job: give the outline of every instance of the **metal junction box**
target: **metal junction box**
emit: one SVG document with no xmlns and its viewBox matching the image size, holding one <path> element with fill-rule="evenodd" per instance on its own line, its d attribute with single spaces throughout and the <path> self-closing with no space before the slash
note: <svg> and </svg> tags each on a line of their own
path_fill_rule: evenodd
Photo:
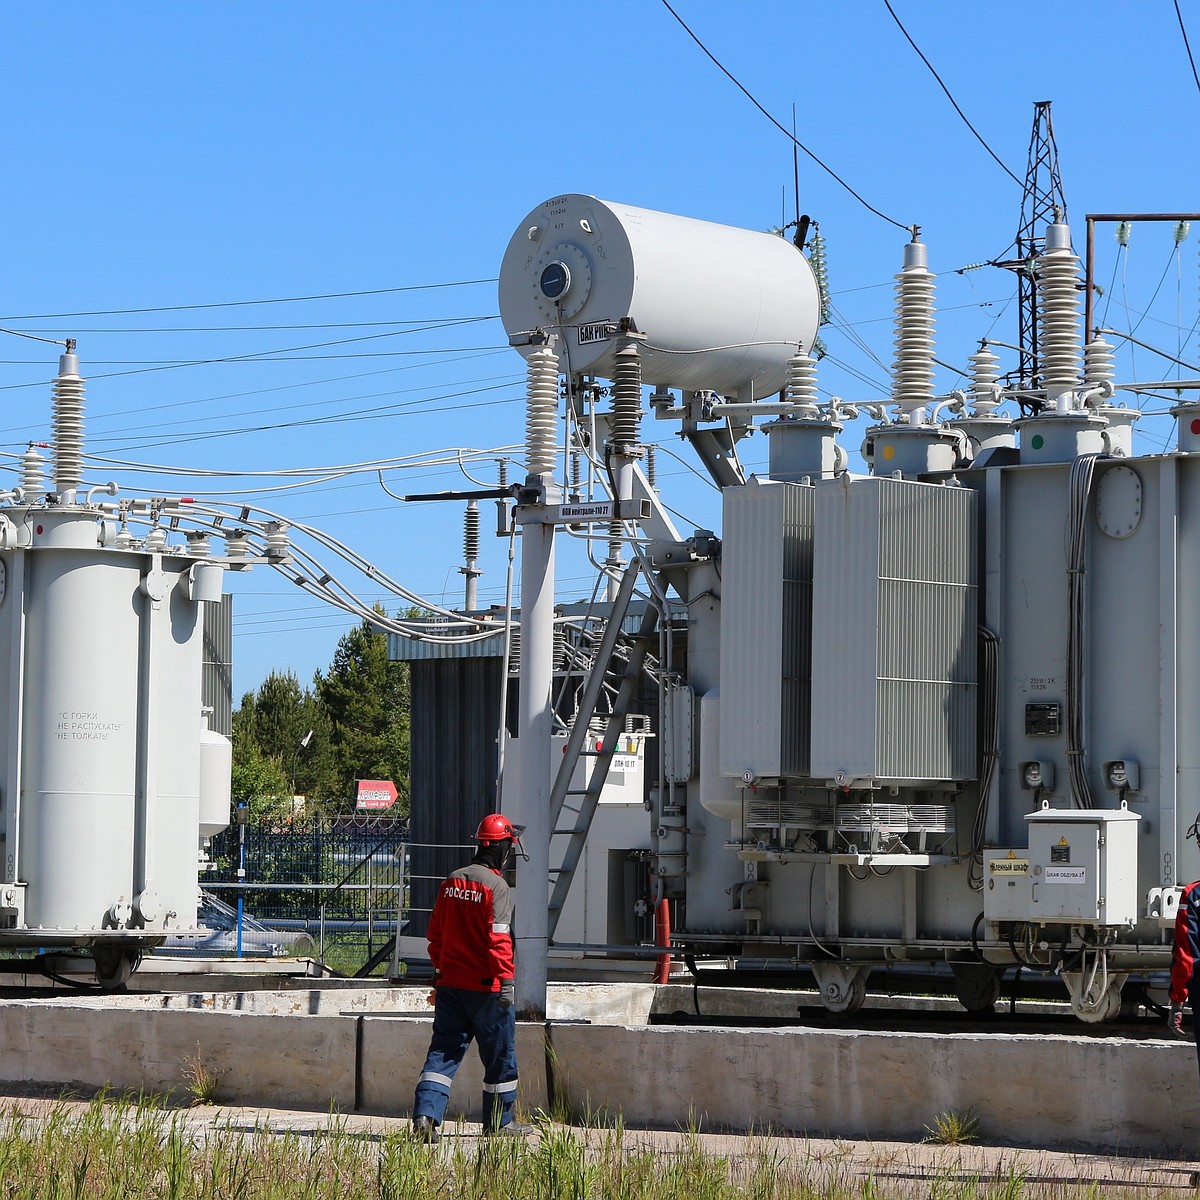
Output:
<svg viewBox="0 0 1200 1200">
<path fill-rule="evenodd" d="M 1028 922 L 1030 918 L 1029 852 L 1024 849 L 985 850 L 983 895 L 985 918 L 988 922 Z"/>
<path fill-rule="evenodd" d="M 1041 809 L 1026 815 L 1029 826 L 1028 875 L 1031 922 L 1132 926 L 1138 920 L 1137 855 L 1137 832 L 1140 815 L 1127 809 Z"/>
</svg>

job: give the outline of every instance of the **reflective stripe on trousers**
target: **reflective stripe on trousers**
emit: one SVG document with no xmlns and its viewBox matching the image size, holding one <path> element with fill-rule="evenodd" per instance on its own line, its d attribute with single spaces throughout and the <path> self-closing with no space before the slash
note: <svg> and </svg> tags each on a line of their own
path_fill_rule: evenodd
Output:
<svg viewBox="0 0 1200 1200">
<path fill-rule="evenodd" d="M 484 1072 L 482 1113 L 484 1124 L 499 1128 L 512 1121 L 518 1081 L 515 1048 L 515 1014 L 512 1006 L 502 1004 L 498 994 L 439 986 L 437 990 L 432 1038 L 424 1066 L 416 1087 L 413 1116 L 426 1116 L 440 1124 L 444 1117 L 453 1078 L 472 1041 L 476 1041 Z"/>
</svg>

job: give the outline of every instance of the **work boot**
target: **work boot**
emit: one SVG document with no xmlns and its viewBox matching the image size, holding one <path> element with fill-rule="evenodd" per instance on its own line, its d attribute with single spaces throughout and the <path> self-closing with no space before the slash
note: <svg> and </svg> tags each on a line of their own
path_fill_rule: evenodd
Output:
<svg viewBox="0 0 1200 1200">
<path fill-rule="evenodd" d="M 523 1137 L 536 1132 L 534 1126 L 514 1120 L 497 1128 L 485 1128 L 484 1132 L 486 1136 L 519 1137 Z"/>
<path fill-rule="evenodd" d="M 427 1116 L 415 1116 L 412 1123 L 412 1134 L 413 1138 L 431 1145 L 436 1145 L 440 1139 L 440 1134 L 437 1123 Z"/>
</svg>

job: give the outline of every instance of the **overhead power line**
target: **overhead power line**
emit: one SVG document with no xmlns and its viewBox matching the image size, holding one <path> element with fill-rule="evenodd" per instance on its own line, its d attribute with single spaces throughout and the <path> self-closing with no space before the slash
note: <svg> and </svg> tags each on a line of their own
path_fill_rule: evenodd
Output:
<svg viewBox="0 0 1200 1200">
<path fill-rule="evenodd" d="M 909 231 L 912 227 L 890 217 L 873 206 L 813 152 L 801 142 L 755 98 L 745 86 L 723 65 L 683 20 L 667 0 L 662 0 L 663 5 L 706 56 L 789 141 L 805 154 L 870 212 L 899 229 Z"/>
<path fill-rule="evenodd" d="M 991 157 L 1019 187 L 1024 187 L 1024 181 L 1016 176 L 1011 170 L 998 156 L 969 120 L 939 75 L 900 20 L 888 0 L 884 0 L 885 7 L 907 41 L 929 70 L 956 111 L 971 132 Z"/>
<path fill-rule="evenodd" d="M 166 312 L 196 311 L 262 305 L 291 303 L 395 294 L 418 291 L 446 289 L 496 283 L 497 277 L 491 278 L 333 293 L 248 300 L 134 308 L 115 310 L 97 310 L 74 312 L 10 315 L 0 317 L 1 321 L 40 320 L 104 316 L 131 315 Z"/>
<path fill-rule="evenodd" d="M 1197 70 L 1197 66 L 1193 56 L 1178 0 L 1174 0 L 1174 7 L 1184 44 L 1195 81 L 1200 90 L 1200 74 Z"/>
</svg>

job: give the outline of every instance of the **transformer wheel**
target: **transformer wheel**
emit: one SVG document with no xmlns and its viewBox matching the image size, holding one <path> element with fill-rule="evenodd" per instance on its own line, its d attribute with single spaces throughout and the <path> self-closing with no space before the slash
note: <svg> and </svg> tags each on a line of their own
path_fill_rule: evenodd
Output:
<svg viewBox="0 0 1200 1200">
<path fill-rule="evenodd" d="M 1085 1023 L 1096 1024 L 1111 1022 L 1119 1018 L 1121 1011 L 1121 984 L 1117 983 L 1109 986 L 1098 1003 L 1093 1007 L 1083 1006 L 1072 997 L 1072 1011 L 1077 1018 Z"/>
<path fill-rule="evenodd" d="M 827 1011 L 841 1015 L 852 1015 L 862 1008 L 867 992 L 865 971 L 829 965 L 819 968 L 814 967 L 822 1003 Z"/>
<path fill-rule="evenodd" d="M 118 946 L 98 945 L 93 948 L 92 955 L 95 966 L 95 975 L 97 983 L 102 989 L 110 991 L 121 987 L 126 984 L 140 960 L 141 955 L 137 950 Z"/>
<path fill-rule="evenodd" d="M 977 1014 L 992 1012 L 1001 995 L 1003 968 L 986 963 L 969 963 L 951 962 L 956 996 L 963 1009 L 970 1013 Z"/>
</svg>

